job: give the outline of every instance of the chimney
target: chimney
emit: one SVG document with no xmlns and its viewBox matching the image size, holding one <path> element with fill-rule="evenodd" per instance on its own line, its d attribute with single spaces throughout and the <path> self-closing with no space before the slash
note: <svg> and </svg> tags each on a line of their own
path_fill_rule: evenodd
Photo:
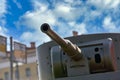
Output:
<svg viewBox="0 0 120 80">
<path fill-rule="evenodd" d="M 35 48 L 35 42 L 31 42 L 30 45 L 31 43 L 31 48 Z"/>
<path fill-rule="evenodd" d="M 76 31 L 71 32 L 73 33 L 73 36 L 78 36 L 78 32 Z"/>
</svg>

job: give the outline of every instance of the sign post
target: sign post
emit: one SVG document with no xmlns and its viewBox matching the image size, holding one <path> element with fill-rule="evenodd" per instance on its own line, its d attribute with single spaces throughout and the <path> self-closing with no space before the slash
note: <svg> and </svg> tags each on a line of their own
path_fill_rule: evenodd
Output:
<svg viewBox="0 0 120 80">
<path fill-rule="evenodd" d="M 17 61 L 16 63 L 16 73 L 15 73 L 17 80 L 20 80 L 19 70 L 19 66 Z"/>
<path fill-rule="evenodd" d="M 27 63 L 27 58 L 26 49 L 26 45 L 23 44 L 18 42 L 14 42 L 14 54 L 15 60 L 14 60 L 16 63 L 17 76 L 17 80 L 20 80 L 19 73 L 19 67 L 18 63 L 20 62 L 23 63 Z"/>
<path fill-rule="evenodd" d="M 27 59 L 26 50 L 26 45 L 23 44 L 18 42 L 14 42 L 14 54 L 15 60 L 16 62 L 27 63 Z"/>
<path fill-rule="evenodd" d="M 10 76 L 10 80 L 13 80 L 13 47 L 12 49 L 13 46 L 12 45 L 13 41 L 11 36 L 10 38 L 10 74 L 11 72 Z"/>
</svg>

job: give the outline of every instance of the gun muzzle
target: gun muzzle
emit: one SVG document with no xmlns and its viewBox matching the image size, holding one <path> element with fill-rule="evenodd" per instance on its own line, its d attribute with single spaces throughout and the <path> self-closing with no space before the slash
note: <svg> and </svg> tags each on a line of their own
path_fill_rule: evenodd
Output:
<svg viewBox="0 0 120 80">
<path fill-rule="evenodd" d="M 58 35 L 50 28 L 49 24 L 45 23 L 41 25 L 41 31 L 45 33 L 51 38 L 58 44 L 59 44 L 65 53 L 74 60 L 76 61 L 80 60 L 83 56 L 81 53 L 81 50 L 77 45 L 73 44 L 68 40 L 66 40 L 62 38 Z"/>
</svg>

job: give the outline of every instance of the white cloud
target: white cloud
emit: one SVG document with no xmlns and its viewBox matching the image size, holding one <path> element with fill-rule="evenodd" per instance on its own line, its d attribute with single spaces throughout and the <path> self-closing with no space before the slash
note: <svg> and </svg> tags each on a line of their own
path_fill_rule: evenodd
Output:
<svg viewBox="0 0 120 80">
<path fill-rule="evenodd" d="M 120 0 L 106 0 L 110 2 L 109 3 L 110 8 L 115 8 L 120 4 Z"/>
<path fill-rule="evenodd" d="M 22 25 L 27 26 L 27 27 L 32 29 L 36 31 L 32 32 L 27 31 L 29 32 L 25 32 L 20 36 L 22 37 L 20 37 L 22 41 L 29 42 L 33 41 L 38 42 L 39 42 L 39 44 L 47 41 L 51 39 L 48 37 L 40 31 L 40 26 L 44 23 L 48 23 L 53 26 L 56 22 L 56 19 L 53 12 L 50 10 L 48 10 L 48 5 L 45 5 L 38 2 L 34 1 L 34 9 L 33 11 L 29 11 L 24 14 L 24 15 L 20 17 L 18 22 L 14 23 L 20 27 Z"/>
<path fill-rule="evenodd" d="M 6 22 L 4 18 L 5 18 L 5 14 L 7 13 L 7 4 L 6 0 L 1 0 L 0 3 L 0 26 L 4 26 Z"/>
<path fill-rule="evenodd" d="M 5 34 L 7 31 L 8 30 L 4 27 L 0 26 L 0 35 L 6 36 L 5 35 L 7 34 Z"/>
<path fill-rule="evenodd" d="M 115 24 L 112 20 L 110 16 L 108 16 L 104 18 L 103 24 L 103 28 L 108 31 L 111 32 L 118 32 L 119 30 L 115 25 Z"/>
<path fill-rule="evenodd" d="M 32 42 L 36 42 L 37 46 L 40 44 L 42 44 L 44 42 L 50 41 L 50 38 L 41 32 L 39 31 L 35 31 L 37 32 L 25 32 L 21 35 L 20 39 L 21 37 L 22 42 L 27 43 L 25 44 L 29 44 L 29 42 L 34 41 Z"/>
<path fill-rule="evenodd" d="M 42 12 L 46 11 L 48 9 L 48 5 L 46 4 L 47 5 L 40 3 L 40 2 L 36 0 L 37 1 L 31 1 L 33 2 L 32 6 L 33 5 L 34 10 L 40 10 Z"/>
<path fill-rule="evenodd" d="M 96 6 L 100 8 L 105 8 L 103 9 L 110 8 L 115 8 L 120 4 L 120 0 L 95 0 L 97 1 L 93 0 L 89 0 L 88 2 L 95 5 Z"/>
<path fill-rule="evenodd" d="M 57 18 L 62 18 L 66 20 L 67 21 L 74 21 L 78 19 L 83 15 L 86 15 L 86 12 L 90 10 L 87 9 L 87 6 L 85 7 L 81 5 L 79 5 L 79 7 L 72 6 L 72 4 L 66 3 L 58 3 L 54 6 L 56 7 L 53 9 L 54 14 L 56 17 Z M 77 3 L 76 5 L 78 5 Z M 80 7 L 81 6 L 83 7 Z"/>
<path fill-rule="evenodd" d="M 16 0 L 13 0 L 13 1 L 17 6 L 19 9 L 22 9 L 22 5 Z"/>
<path fill-rule="evenodd" d="M 82 34 L 87 33 L 86 24 L 84 23 L 79 24 L 73 25 L 76 27 L 75 30 L 80 32 L 77 33 Z M 73 27 L 73 29 L 74 29 L 74 28 Z"/>
<path fill-rule="evenodd" d="M 71 6 L 79 6 L 82 5 L 83 3 L 82 3 L 82 0 L 64 0 L 65 3 L 68 3 L 69 5 L 71 5 Z M 84 0 L 83 0 L 84 1 Z"/>
<path fill-rule="evenodd" d="M 80 34 L 84 34 L 87 33 L 86 24 L 84 23 L 80 23 L 72 22 L 67 23 L 69 24 L 70 27 L 71 25 L 71 31 L 69 32 L 76 31 L 77 31 L 79 35 Z"/>
<path fill-rule="evenodd" d="M 0 3 L 0 35 L 6 36 L 5 35 L 5 34 L 7 31 L 8 30 L 4 27 L 6 23 L 5 19 L 5 15 L 7 12 L 7 4 L 6 0 L 1 0 Z"/>
<path fill-rule="evenodd" d="M 33 37 L 33 34 L 30 32 L 26 32 L 22 34 L 21 38 L 23 39 L 27 39 L 28 40 L 33 39 L 30 37 Z"/>
<path fill-rule="evenodd" d="M 77 15 L 73 15 L 73 10 L 71 6 L 70 5 L 66 5 L 61 3 L 60 5 L 60 3 L 55 5 L 56 6 L 54 10 L 53 10 L 56 17 L 57 18 L 61 17 L 62 18 L 63 18 L 68 21 L 69 20 L 74 20 L 76 16 Z"/>
<path fill-rule="evenodd" d="M 88 2 L 96 6 L 97 7 L 105 9 L 108 8 L 106 9 L 115 8 L 120 4 L 120 0 L 99 0 L 93 1 L 95 0 L 89 0 Z"/>
<path fill-rule="evenodd" d="M 6 0 L 1 0 L 0 3 L 0 16 L 4 16 L 2 15 L 5 14 L 7 12 L 6 9 Z"/>
<path fill-rule="evenodd" d="M 57 5 L 56 8 L 57 10 L 64 14 L 70 13 L 70 9 L 71 7 L 70 6 L 62 5 Z"/>
<path fill-rule="evenodd" d="M 26 25 L 30 28 L 38 30 L 41 24 L 46 22 L 47 23 L 51 24 L 51 25 L 55 24 L 56 19 L 55 18 L 52 11 L 47 9 L 47 5 L 42 4 L 38 3 L 35 3 L 35 8 L 37 8 L 33 11 L 29 11 L 27 12 L 22 16 L 20 17 L 18 22 L 14 23 L 19 26 L 24 25 Z"/>
<path fill-rule="evenodd" d="M 53 9 L 49 8 L 49 4 L 48 3 L 44 4 L 36 0 L 36 1 L 33 0 L 33 4 L 34 10 L 32 11 L 27 11 L 24 15 L 20 17 L 18 22 L 16 22 L 16 26 L 17 24 L 20 28 L 21 25 L 27 26 L 29 28 L 34 29 L 34 32 L 27 31 L 25 32 L 21 35 L 21 39 L 27 42 L 34 41 L 42 43 L 42 42 L 50 40 L 50 39 L 39 30 L 41 24 L 46 22 L 47 23 L 51 25 L 53 30 L 55 30 L 60 36 L 65 37 L 70 36 L 72 35 L 72 31 L 74 30 L 79 32 L 79 34 L 90 33 L 87 31 L 91 31 L 93 34 L 93 31 L 96 32 L 103 32 L 100 26 L 106 30 L 106 32 L 110 32 L 113 30 L 118 31 L 116 25 L 115 21 L 113 21 L 111 16 L 115 15 L 113 14 L 115 13 L 110 14 L 109 11 L 110 13 L 109 9 L 115 9 L 120 4 L 119 0 L 98 0 L 96 1 L 92 0 L 88 0 L 86 4 L 87 5 L 81 4 L 81 1 L 77 0 L 77 2 L 74 2 L 74 0 L 64 0 L 65 2 L 66 3 L 62 2 L 58 3 L 54 4 L 55 5 L 51 4 L 55 7 Z M 97 19 L 101 18 L 102 16 L 104 19 L 103 21 L 103 23 L 99 26 L 96 26 L 97 23 L 100 23 L 98 22 L 94 22 L 95 19 Z M 95 10 L 89 9 L 92 7 L 90 6 L 95 6 Z M 80 19 L 82 15 L 83 18 L 81 22 L 80 23 L 78 19 Z M 103 13 L 106 13 L 107 15 L 108 16 L 104 18 L 104 16 L 103 15 Z M 93 30 L 89 30 L 88 30 L 88 28 L 91 29 Z M 77 8 L 76 6 L 77 4 Z M 117 8 L 116 10 L 118 10 Z M 73 4 L 75 5 L 72 5 Z"/>
</svg>

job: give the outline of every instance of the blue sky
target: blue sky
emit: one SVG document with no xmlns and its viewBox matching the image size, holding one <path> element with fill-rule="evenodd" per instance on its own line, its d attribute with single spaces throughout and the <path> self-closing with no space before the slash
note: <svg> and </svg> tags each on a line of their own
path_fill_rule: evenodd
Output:
<svg viewBox="0 0 120 80">
<path fill-rule="evenodd" d="M 14 39 L 14 40 L 27 44 L 32 41 L 35 41 L 37 44 L 38 45 L 42 43 L 50 40 L 49 37 L 48 37 L 40 31 L 40 26 L 42 23 L 46 23 L 46 22 L 50 24 L 53 30 L 55 30 L 60 36 L 65 37 L 72 36 L 72 32 L 73 30 L 78 31 L 79 34 L 84 34 L 101 33 L 105 33 L 109 32 L 119 33 L 120 31 L 120 0 L 0 0 L 0 34 L 9 38 L 11 35 Z"/>
</svg>

